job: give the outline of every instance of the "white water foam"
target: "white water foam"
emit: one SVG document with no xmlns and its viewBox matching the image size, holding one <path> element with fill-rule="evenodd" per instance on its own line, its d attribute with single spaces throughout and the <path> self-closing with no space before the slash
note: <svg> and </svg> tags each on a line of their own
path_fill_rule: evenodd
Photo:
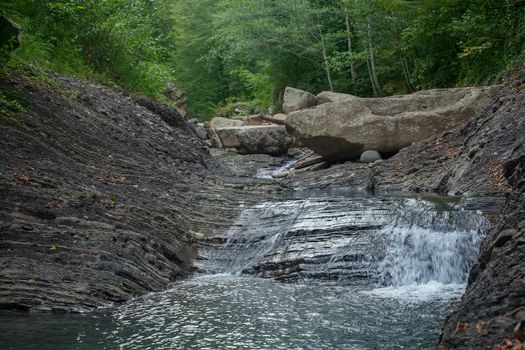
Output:
<svg viewBox="0 0 525 350">
<path fill-rule="evenodd" d="M 370 291 L 366 291 L 362 293 L 374 296 L 384 298 L 400 299 L 411 302 L 422 302 L 439 299 L 448 300 L 461 296 L 465 290 L 466 284 L 462 283 L 459 284 L 455 283 L 446 284 L 435 281 L 431 281 L 424 284 L 412 284 L 395 287 L 392 286 L 388 287 L 377 288 Z"/>
<path fill-rule="evenodd" d="M 461 211 L 436 211 L 430 203 L 412 199 L 405 202 L 405 206 L 401 208 L 401 213 L 395 221 L 377 232 L 384 245 L 384 256 L 378 267 L 380 287 L 369 292 L 380 297 L 398 298 L 412 300 L 423 300 L 459 297 L 464 291 L 470 267 L 477 257 L 479 246 L 482 239 L 486 220 L 478 213 Z"/>
<path fill-rule="evenodd" d="M 266 179 L 273 179 L 274 177 L 287 171 L 298 161 L 294 159 L 285 163 L 285 164 L 280 167 L 276 168 L 263 168 L 258 170 L 256 176 L 257 178 Z"/>
</svg>

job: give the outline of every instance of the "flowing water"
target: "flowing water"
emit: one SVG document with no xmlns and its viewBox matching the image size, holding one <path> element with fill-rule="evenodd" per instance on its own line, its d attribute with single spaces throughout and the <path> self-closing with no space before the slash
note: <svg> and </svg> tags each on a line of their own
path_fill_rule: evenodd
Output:
<svg viewBox="0 0 525 350">
<path fill-rule="evenodd" d="M 0 349 L 264 349 L 434 349 L 442 321 L 463 292 L 469 268 L 475 259 L 484 228 L 484 218 L 475 212 L 463 210 L 454 203 L 406 198 L 358 198 L 332 194 L 262 203 L 244 210 L 229 232 L 223 245 L 203 248 L 197 265 L 201 273 L 192 278 L 176 283 L 167 291 L 143 296 L 116 307 L 82 315 L 55 315 L 0 313 Z"/>
</svg>

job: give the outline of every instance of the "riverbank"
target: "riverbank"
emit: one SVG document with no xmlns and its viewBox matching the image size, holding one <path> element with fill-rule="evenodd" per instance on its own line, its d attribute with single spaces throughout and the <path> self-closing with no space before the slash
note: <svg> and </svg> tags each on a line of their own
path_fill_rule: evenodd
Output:
<svg viewBox="0 0 525 350">
<path fill-rule="evenodd" d="M 24 111 L 12 116 L 2 115 L 0 122 L 0 188 L 2 195 L 0 207 L 0 269 L 0 308 L 34 311 L 79 312 L 124 301 L 147 292 L 164 290 L 170 282 L 190 274 L 196 251 L 194 240 L 203 232 L 211 235 L 226 229 L 237 214 L 239 205 L 245 202 L 251 203 L 280 187 L 267 181 L 239 177 L 230 172 L 211 157 L 207 148 L 176 111 L 151 100 L 133 97 L 126 93 L 111 91 L 100 86 L 74 80 L 61 76 L 51 76 L 52 86 L 17 78 L 2 80 L 2 88 L 24 104 Z"/>
</svg>

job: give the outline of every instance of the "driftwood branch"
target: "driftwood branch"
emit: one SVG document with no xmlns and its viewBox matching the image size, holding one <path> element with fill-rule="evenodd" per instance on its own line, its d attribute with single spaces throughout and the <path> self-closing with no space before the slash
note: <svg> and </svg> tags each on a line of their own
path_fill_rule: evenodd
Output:
<svg viewBox="0 0 525 350">
<path fill-rule="evenodd" d="M 269 116 L 262 115 L 259 117 L 265 121 L 275 124 L 281 125 L 285 125 L 285 121 L 281 119 L 279 119 Z"/>
</svg>

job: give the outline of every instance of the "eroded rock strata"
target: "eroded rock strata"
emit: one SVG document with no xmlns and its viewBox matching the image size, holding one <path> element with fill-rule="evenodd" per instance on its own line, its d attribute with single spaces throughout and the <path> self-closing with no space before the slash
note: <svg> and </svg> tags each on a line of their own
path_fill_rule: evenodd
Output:
<svg viewBox="0 0 525 350">
<path fill-rule="evenodd" d="M 193 243 L 199 236 L 223 232 L 237 214 L 239 205 L 245 201 L 250 203 L 280 186 L 234 176 L 214 160 L 201 140 L 197 138 L 176 110 L 145 98 L 134 98 L 124 93 L 116 93 L 100 87 L 57 76 L 54 89 L 24 80 L 2 80 L 2 89 L 24 102 L 26 111 L 16 116 L 0 116 L 0 308 L 14 308 L 26 310 L 81 311 L 125 300 L 147 292 L 165 289 L 170 282 L 191 272 L 196 250 Z"/>
<path fill-rule="evenodd" d="M 485 191 L 489 182 L 498 184 L 500 190 L 507 189 L 510 193 L 502 213 L 482 244 L 479 260 L 471 270 L 467 289 L 460 305 L 446 320 L 438 349 L 512 349 L 519 348 L 520 340 L 524 341 L 523 332 L 525 313 L 525 223 L 525 106 L 524 80 L 515 82 L 505 89 L 487 110 L 472 120 L 464 129 L 466 137 L 465 148 L 458 157 L 446 179 L 446 184 L 452 184 L 469 192 L 481 187 Z"/>
</svg>

